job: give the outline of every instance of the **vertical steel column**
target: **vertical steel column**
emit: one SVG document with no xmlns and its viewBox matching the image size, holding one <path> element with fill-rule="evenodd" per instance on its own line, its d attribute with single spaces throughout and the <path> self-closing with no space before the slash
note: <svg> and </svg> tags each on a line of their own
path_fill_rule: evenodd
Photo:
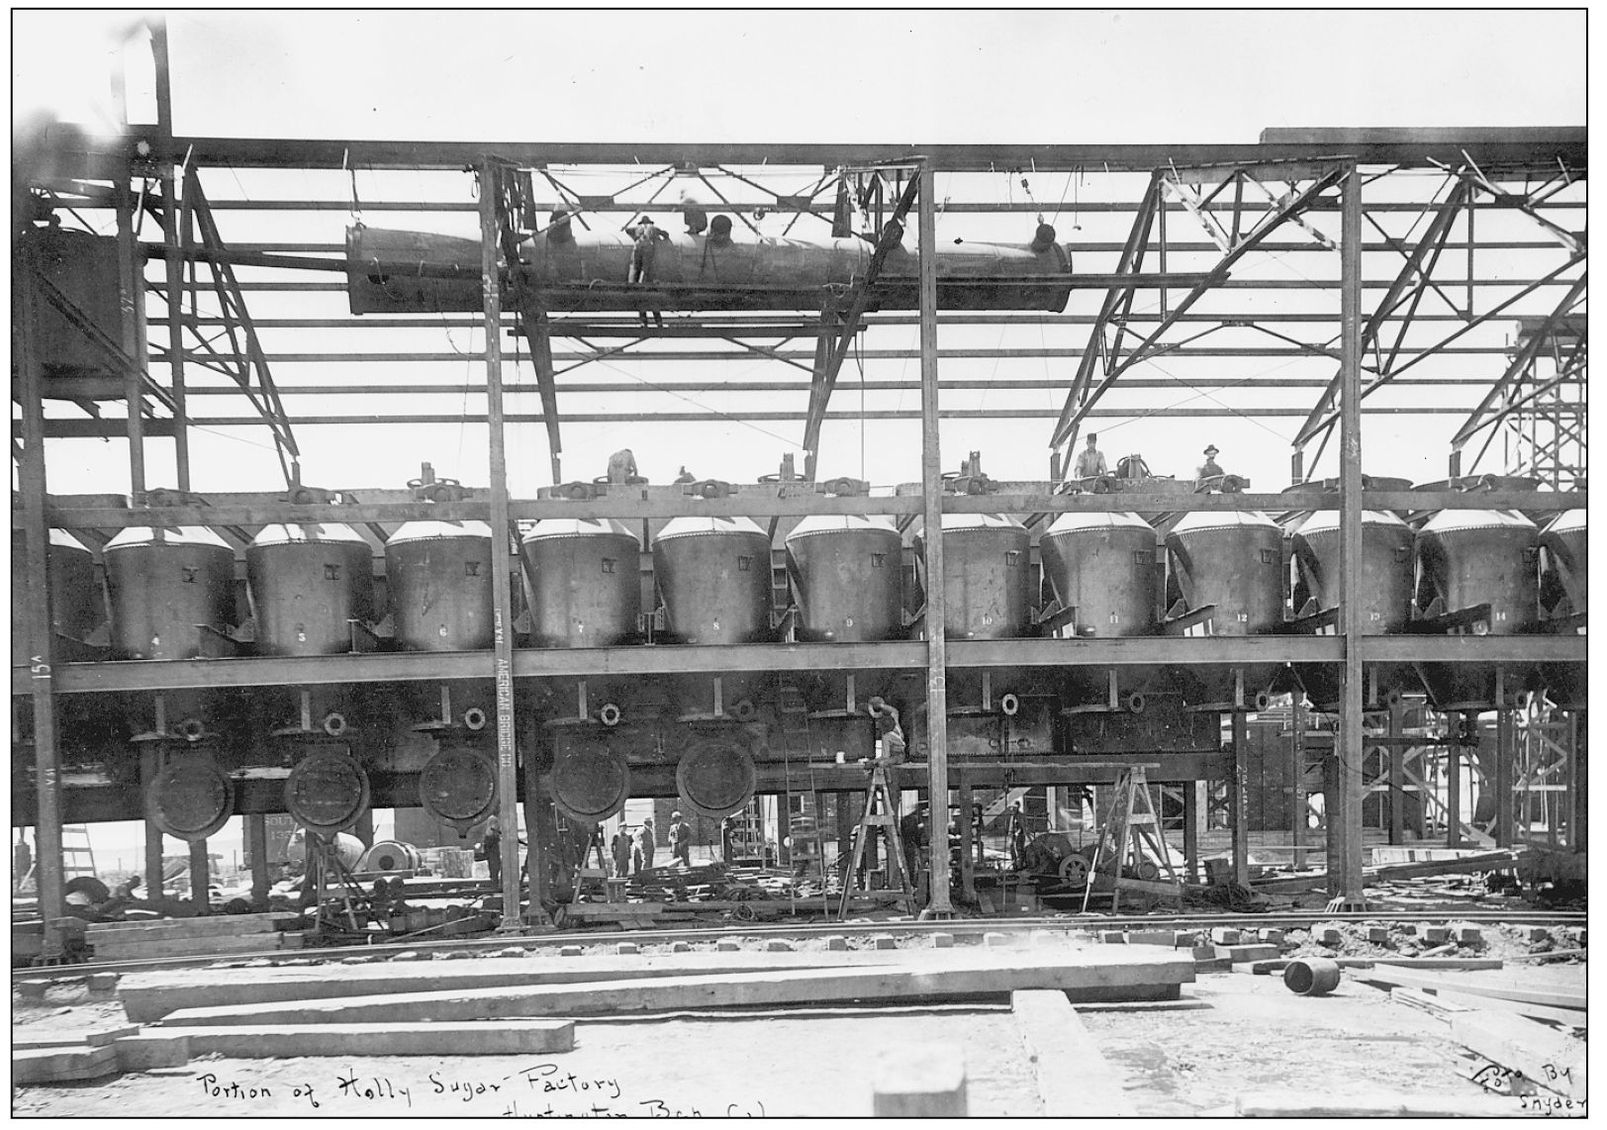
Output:
<svg viewBox="0 0 1607 1130">
<path fill-rule="evenodd" d="M 1390 741 L 1384 753 L 1388 760 L 1389 784 L 1389 843 L 1395 846 L 1404 842 L 1405 820 L 1405 781 L 1404 764 L 1406 752 L 1400 741 L 1402 734 L 1402 707 L 1393 707 L 1388 712 L 1389 725 L 1388 732 Z"/>
<path fill-rule="evenodd" d="M 1345 649 L 1342 702 L 1335 748 L 1338 770 L 1328 808 L 1333 827 L 1328 864 L 1331 893 L 1348 908 L 1364 909 L 1364 886 L 1362 874 L 1363 702 L 1364 689 L 1360 642 L 1362 624 L 1360 599 L 1362 527 L 1361 488 L 1360 379 L 1361 346 L 1362 178 L 1353 160 L 1344 180 L 1341 234 L 1341 555 L 1342 595 L 1339 626 Z"/>
<path fill-rule="evenodd" d="M 165 893 L 163 855 L 163 831 L 147 816 L 144 822 L 145 837 L 144 844 L 145 873 L 144 882 L 148 898 L 161 898 Z M 140 753 L 140 777 L 142 797 L 159 770 L 159 755 L 153 743 L 141 743 Z"/>
<path fill-rule="evenodd" d="M 1291 841 L 1293 848 L 1293 865 L 1297 870 L 1305 867 L 1308 813 L 1309 805 L 1306 784 L 1305 709 L 1301 693 L 1292 695 L 1292 714 Z"/>
<path fill-rule="evenodd" d="M 205 838 L 189 842 L 189 863 L 192 905 L 197 916 L 205 916 L 211 913 L 209 893 L 210 878 L 207 842 Z"/>
<path fill-rule="evenodd" d="M 1513 761 L 1514 751 L 1512 713 L 1506 705 L 1504 668 L 1498 664 L 1495 669 L 1496 737 L 1496 760 L 1493 787 L 1495 806 L 1494 840 L 1498 848 L 1510 847 L 1512 842 L 1513 804 Z"/>
<path fill-rule="evenodd" d="M 926 557 L 927 715 L 930 821 L 931 895 L 923 917 L 951 914 L 947 836 L 948 788 L 946 718 L 946 616 L 937 340 L 937 310 L 935 208 L 934 174 L 930 163 L 923 162 L 918 173 L 919 295 L 919 332 L 922 392 L 922 468 Z"/>
<path fill-rule="evenodd" d="M 501 305 L 499 281 L 500 167 L 488 158 L 480 167 L 480 211 L 482 250 L 482 276 L 489 435 L 494 622 L 494 664 L 499 808 L 501 833 L 503 904 L 502 930 L 518 929 L 522 878 L 519 866 L 517 780 L 512 687 L 512 631 L 509 514 L 507 487 L 501 359 Z M 527 828 L 531 861 L 540 852 L 538 830 Z M 541 912 L 532 890 L 532 915 Z"/>
<path fill-rule="evenodd" d="M 113 196 L 116 224 L 121 345 L 125 354 L 139 364 L 143 364 L 143 353 L 140 347 L 138 324 L 139 307 L 143 300 L 143 280 L 132 224 L 133 197 L 130 188 L 132 173 L 131 161 L 119 161 L 114 173 Z M 131 501 L 136 505 L 144 504 L 145 478 L 142 407 L 143 393 L 140 374 L 135 367 L 124 372 L 124 397 L 127 407 L 126 433 L 129 445 L 130 487 Z M 120 62 L 112 72 L 112 95 L 119 122 L 127 125 L 126 75 Z"/>
<path fill-rule="evenodd" d="M 1200 882 L 1199 847 L 1201 820 L 1206 783 L 1198 781 L 1183 782 L 1182 792 L 1183 802 L 1183 852 L 1188 881 Z"/>
<path fill-rule="evenodd" d="M 165 248 L 169 351 L 171 364 L 174 423 L 174 455 L 178 490 L 188 492 L 191 487 L 188 442 L 182 318 L 183 260 L 181 251 L 178 214 L 180 205 L 176 173 L 171 157 L 172 143 L 172 103 L 166 19 L 156 18 L 150 24 L 155 73 L 158 149 L 161 165 L 163 239 Z"/>
<path fill-rule="evenodd" d="M 1461 843 L 1461 771 L 1465 748 L 1458 743 L 1447 747 L 1446 762 L 1446 845 L 1456 849 Z M 1468 716 L 1474 733 L 1476 733 L 1476 713 Z"/>
<path fill-rule="evenodd" d="M 34 758 L 37 817 L 35 843 L 37 885 L 40 915 L 45 925 L 41 958 L 51 962 L 63 956 L 63 938 L 52 923 L 64 916 L 64 871 L 56 705 L 53 686 L 53 625 L 47 569 L 49 544 L 42 394 L 44 373 L 37 354 L 36 291 L 31 257 L 14 270 L 14 326 L 22 411 L 23 452 L 19 473 L 25 528 L 27 623 L 34 734 Z"/>
<path fill-rule="evenodd" d="M 956 796 L 960 817 L 959 831 L 960 851 L 960 871 L 962 896 L 967 903 L 975 903 L 977 899 L 974 880 L 975 870 L 975 845 L 971 818 L 973 799 L 973 792 L 970 779 L 962 774 Z M 945 813 L 942 836 L 947 851 L 947 821 Z M 938 835 L 937 827 L 934 823 L 934 841 Z"/>
<path fill-rule="evenodd" d="M 265 908 L 268 904 L 270 888 L 268 865 L 268 841 L 265 816 L 261 814 L 250 814 L 245 817 L 247 847 L 250 854 L 250 864 L 252 891 L 251 901 L 254 908 Z"/>
<path fill-rule="evenodd" d="M 1234 882 L 1245 886 L 1249 883 L 1246 749 L 1247 741 L 1247 715 L 1243 708 L 1233 710 L 1231 717 L 1232 764 L 1228 799 L 1232 862 Z M 1242 689 L 1242 677 L 1236 680 Z"/>
<path fill-rule="evenodd" d="M 1573 723 L 1569 760 L 1571 768 L 1571 817 L 1569 829 L 1568 846 L 1575 851 L 1585 851 L 1588 839 L 1588 820 L 1587 815 L 1588 789 L 1586 747 L 1588 740 L 1586 710 L 1570 712 Z"/>
</svg>

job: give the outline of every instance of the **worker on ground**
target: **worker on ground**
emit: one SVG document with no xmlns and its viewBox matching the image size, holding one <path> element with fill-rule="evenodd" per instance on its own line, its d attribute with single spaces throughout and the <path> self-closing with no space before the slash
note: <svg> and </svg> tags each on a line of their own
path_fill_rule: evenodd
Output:
<svg viewBox="0 0 1607 1130">
<path fill-rule="evenodd" d="M 928 805 L 922 803 L 899 820 L 899 829 L 904 855 L 902 862 L 912 886 L 916 891 L 918 897 L 924 897 L 922 869 L 929 853 L 931 831 Z"/>
<path fill-rule="evenodd" d="M 638 876 L 652 869 L 655 849 L 655 830 L 650 815 L 637 830 L 635 841 L 635 861 Z"/>
<path fill-rule="evenodd" d="M 631 450 L 627 448 L 616 452 L 609 457 L 607 468 L 607 478 L 609 483 L 624 484 L 638 476 L 637 465 Z"/>
<path fill-rule="evenodd" d="M 885 702 L 880 696 L 874 696 L 869 700 L 867 709 L 875 724 L 877 737 L 881 746 L 877 760 L 877 764 L 890 765 L 901 763 L 904 759 L 906 744 L 901 727 L 898 710 Z"/>
<path fill-rule="evenodd" d="M 689 824 L 684 821 L 679 811 L 672 813 L 669 833 L 673 858 L 684 867 L 690 868 L 689 854 L 692 841 L 692 830 Z"/>
<path fill-rule="evenodd" d="M 976 863 L 980 865 L 985 863 L 985 856 L 983 840 L 983 834 L 985 821 L 984 814 L 984 808 L 981 802 L 973 802 L 972 809 L 970 816 L 972 831 L 972 841 Z"/>
<path fill-rule="evenodd" d="M 1012 869 L 1019 870 L 1024 868 L 1026 859 L 1027 837 L 1021 803 L 1017 801 L 1012 804 L 1010 809 L 1008 834 Z"/>
<path fill-rule="evenodd" d="M 632 837 L 627 825 L 621 822 L 611 842 L 615 878 L 625 878 L 629 877 L 633 844 Z"/>
<path fill-rule="evenodd" d="M 1105 455 L 1097 449 L 1097 435 L 1091 432 L 1087 437 L 1087 446 L 1076 458 L 1074 470 L 1074 479 L 1084 479 L 1102 477 L 1108 473 Z"/>
<path fill-rule="evenodd" d="M 1207 446 L 1204 450 L 1205 462 L 1197 469 L 1196 480 L 1197 487 L 1203 485 L 1209 480 L 1221 478 L 1225 473 L 1215 460 L 1215 456 L 1219 453 L 1219 449 L 1213 444 Z"/>
<path fill-rule="evenodd" d="M 500 841 L 501 837 L 499 819 L 493 815 L 488 822 L 481 847 L 487 863 L 490 881 L 493 886 L 500 886 L 501 868 Z"/>
<path fill-rule="evenodd" d="M 653 270 L 659 243 L 669 238 L 668 233 L 657 227 L 650 216 L 642 214 L 635 223 L 627 226 L 625 230 L 634 240 L 628 278 L 629 285 L 649 286 L 653 281 Z M 656 324 L 662 328 L 663 322 L 662 314 L 654 309 L 653 314 Z M 647 326 L 647 313 L 644 309 L 640 314 L 642 326 Z"/>
<path fill-rule="evenodd" d="M 28 877 L 32 867 L 33 858 L 32 851 L 26 840 L 26 832 L 19 832 L 19 837 L 13 848 L 13 863 L 12 878 L 13 890 L 19 890 L 24 880 Z"/>
</svg>

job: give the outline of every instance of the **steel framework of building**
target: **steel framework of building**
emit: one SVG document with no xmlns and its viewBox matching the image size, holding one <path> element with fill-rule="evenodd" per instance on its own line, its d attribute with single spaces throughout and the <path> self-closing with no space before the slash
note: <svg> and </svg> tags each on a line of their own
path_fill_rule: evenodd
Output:
<svg viewBox="0 0 1607 1130">
<path fill-rule="evenodd" d="M 512 679 L 527 675 L 833 667 L 925 669 L 930 707 L 930 787 L 948 787 L 943 726 L 947 668 L 1067 664 L 1325 662 L 1344 668 L 1329 865 L 1336 905 L 1361 905 L 1363 768 L 1362 663 L 1380 661 L 1584 662 L 1583 637 L 1366 637 L 1348 599 L 1335 636 L 1135 639 L 909 642 L 555 653 L 513 649 L 508 570 L 496 579 L 497 642 L 491 653 L 54 665 L 43 553 L 49 526 L 108 532 L 130 525 L 202 525 L 248 533 L 269 522 L 397 523 L 418 518 L 480 518 L 498 529 L 543 516 L 922 514 L 929 529 L 954 512 L 1287 510 L 1280 494 L 1072 496 L 1052 489 L 971 498 L 943 493 L 939 417 L 1046 419 L 1057 464 L 1086 420 L 1158 411 L 1120 398 L 1182 383 L 1217 403 L 1174 414 L 1275 415 L 1302 421 L 1292 453 L 1295 482 L 1311 478 L 1336 433 L 1339 474 L 1311 504 L 1341 510 L 1345 559 L 1357 560 L 1363 509 L 1570 509 L 1584 506 L 1585 341 L 1584 130 L 1269 131 L 1258 145 L 1186 146 L 543 145 L 173 137 L 163 31 L 155 28 L 159 121 L 107 146 L 56 136 L 54 174 L 34 182 L 52 206 L 115 220 L 126 309 L 155 304 L 124 341 L 104 343 L 123 377 L 119 388 L 46 389 L 32 342 L 38 303 L 71 304 L 18 262 L 14 445 L 22 490 L 12 523 L 28 540 L 30 669 L 13 669 L 12 693 L 33 698 L 40 893 L 47 922 L 61 910 L 60 827 L 69 807 L 58 782 L 55 719 L 61 696 L 137 689 L 494 677 L 502 820 L 516 824 Z M 540 179 L 584 221 L 637 212 L 680 178 L 696 178 L 740 216 L 792 212 L 788 225 L 834 219 L 822 195 L 848 185 L 882 224 L 915 210 L 923 253 L 933 246 L 937 211 L 1005 221 L 1049 209 L 985 191 L 1000 175 L 1077 180 L 1073 217 L 1126 238 L 1088 238 L 1070 286 L 1101 293 L 1098 308 L 1057 314 L 938 313 L 932 256 L 922 253 L 918 314 L 867 312 L 868 278 L 812 315 L 756 314 L 674 319 L 663 333 L 638 333 L 629 317 L 553 313 L 527 323 L 503 309 L 517 185 Z M 799 423 L 810 480 L 826 424 L 836 377 L 850 354 L 862 361 L 920 360 L 920 381 L 869 381 L 869 392 L 921 392 L 922 495 L 844 499 L 784 489 L 711 501 L 510 499 L 504 429 L 539 422 L 548 438 L 554 484 L 562 481 L 560 425 L 632 418 L 673 425 L 711 414 L 639 411 L 630 397 L 606 410 L 560 412 L 563 402 L 639 390 L 640 384 L 569 379 L 578 368 L 621 355 L 654 364 L 766 359 L 809 380 L 674 381 L 680 393 L 808 394 L 801 409 L 733 409 L 716 417 Z M 265 494 L 147 510 L 146 439 L 172 437 L 178 490 L 192 489 L 187 434 L 195 427 L 267 426 L 292 487 L 300 440 L 326 426 L 467 420 L 489 426 L 489 490 L 463 502 L 365 501 L 336 507 Z M 338 211 L 478 217 L 482 317 L 365 318 L 300 308 L 300 299 L 345 291 L 314 272 L 347 269 L 338 244 L 295 233 L 274 243 L 229 237 L 236 218 L 298 218 L 316 237 L 319 217 Z M 1486 433 L 1512 437 L 1506 456 L 1555 494 L 1363 491 L 1361 419 L 1371 413 L 1463 415 L 1450 458 Z M 357 371 L 464 359 L 457 351 L 289 350 L 284 335 L 324 331 L 338 339 L 483 327 L 485 384 L 391 379 L 332 384 L 271 377 L 306 365 L 347 364 Z M 127 437 L 133 508 L 46 494 L 46 440 L 88 435 Z M 939 332 L 994 325 L 1076 336 L 1083 344 L 937 347 Z M 1025 358 L 1063 367 L 1065 374 L 1031 379 L 939 379 L 943 362 Z M 1179 378 L 1163 369 L 1215 358 L 1297 365 L 1302 376 Z M 220 172 L 267 170 L 299 192 L 294 198 L 214 198 Z M 505 334 L 529 336 L 536 387 L 504 385 Z M 418 198 L 406 186 L 472 169 L 479 199 Z M 942 409 L 938 395 L 982 390 L 1034 399 L 1007 407 Z M 141 405 L 123 418 L 46 412 L 47 398 Z M 941 538 L 931 544 L 928 621 L 942 623 Z M 397 411 L 389 405 L 427 395 L 463 398 L 459 412 Z M 355 199 L 355 169 L 398 189 L 394 197 Z M 302 403 L 361 396 L 367 411 L 301 411 Z M 517 924 L 520 892 L 505 883 L 504 925 Z M 137 226 L 146 214 L 161 222 L 161 240 L 141 240 Z M 1534 753 L 1520 773 L 1543 775 L 1559 762 Z M 246 395 L 253 414 L 203 411 Z M 539 411 L 504 408 L 507 395 L 537 396 Z M 1503 805 L 1496 840 L 1512 842 L 1512 808 Z M 289 314 L 251 315 L 287 297 L 299 300 Z M 571 182 L 610 179 L 612 192 L 579 192 Z M 503 875 L 517 873 L 517 844 L 506 838 Z M 1297 269 L 1257 266 L 1256 256 L 1299 260 Z M 937 883 L 931 910 L 947 913 L 947 885 Z M 1510 347 L 1500 329 L 1522 319 L 1523 331 Z M 1058 411 L 1040 406 L 1045 390 L 1065 397 Z M 884 345 L 916 325 L 919 343 Z M 1235 836 L 1235 865 L 1245 875 L 1244 837 Z M 933 869 L 949 866 L 934 836 Z M 1244 828 L 1242 788 L 1230 806 Z M 167 331 L 147 345 L 144 325 Z"/>
</svg>

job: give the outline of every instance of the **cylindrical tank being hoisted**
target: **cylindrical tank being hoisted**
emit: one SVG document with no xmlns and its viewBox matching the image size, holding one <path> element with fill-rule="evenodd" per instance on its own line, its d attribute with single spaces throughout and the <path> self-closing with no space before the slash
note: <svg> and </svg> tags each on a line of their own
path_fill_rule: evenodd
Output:
<svg viewBox="0 0 1607 1130">
<path fill-rule="evenodd" d="M 1058 517 L 1041 536 L 1039 545 L 1045 585 L 1062 610 L 1071 617 L 1056 633 L 1067 638 L 1104 638 L 1152 635 L 1157 623 L 1156 533 L 1140 515 L 1120 512 L 1085 514 L 1067 512 Z M 1064 690 L 1067 706 L 1110 705 L 1110 668 L 1068 667 Z M 1142 705 L 1142 687 L 1154 673 L 1152 668 L 1118 668 L 1118 703 L 1132 709 Z"/>
<path fill-rule="evenodd" d="M 903 632 L 902 585 L 902 538 L 889 518 L 846 515 L 806 517 L 786 537 L 788 568 L 796 591 L 800 615 L 798 638 L 805 641 L 872 642 L 895 638 Z"/>
<path fill-rule="evenodd" d="M 113 656 L 118 659 L 180 660 L 231 653 L 232 646 L 225 636 L 235 621 L 234 552 L 216 533 L 201 527 L 127 527 L 114 536 L 103 549 L 111 613 Z M 161 691 L 165 721 L 162 733 L 174 732 L 193 738 L 210 729 L 221 700 L 214 690 Z M 134 708 L 136 727 L 148 727 L 154 721 L 142 695 Z"/>
<path fill-rule="evenodd" d="M 1171 582 L 1189 612 L 1212 606 L 1212 615 L 1198 626 L 1201 634 L 1216 636 L 1246 636 L 1279 632 L 1284 622 L 1282 531 L 1271 519 L 1257 512 L 1221 512 L 1199 511 L 1184 515 L 1166 536 Z M 1212 665 L 1183 669 L 1185 697 L 1192 704 L 1234 702 L 1235 684 L 1232 667 Z M 1244 704 L 1269 688 L 1280 667 L 1269 663 L 1243 666 Z"/>
<path fill-rule="evenodd" d="M 1369 636 L 1404 633 L 1411 622 L 1414 578 L 1413 531 L 1405 522 L 1388 511 L 1363 511 L 1361 567 L 1356 593 L 1360 606 L 1361 632 Z M 1294 607 L 1298 616 L 1311 600 L 1319 611 L 1338 608 L 1342 594 L 1341 553 L 1341 514 L 1337 511 L 1317 511 L 1298 524 L 1292 536 L 1292 558 L 1295 566 Z M 1364 676 L 1364 702 L 1382 707 L 1420 687 L 1414 671 L 1408 664 L 1372 664 Z M 1315 709 L 1322 711 L 1337 711 L 1342 697 L 1342 673 L 1338 666 L 1303 664 L 1294 669 Z"/>
<path fill-rule="evenodd" d="M 56 662 L 68 662 L 89 658 L 89 648 L 83 644 L 106 620 L 106 609 L 94 571 L 93 555 L 85 545 L 65 530 L 49 529 L 48 534 L 47 567 Z M 29 665 L 31 652 L 30 625 L 27 616 L 28 569 L 25 535 L 21 530 L 12 532 L 12 663 L 14 667 Z"/>
<path fill-rule="evenodd" d="M 529 588 L 532 642 L 539 647 L 573 648 L 613 646 L 635 637 L 640 631 L 641 602 L 640 541 L 621 523 L 607 519 L 556 518 L 539 521 L 521 540 Z"/>
<path fill-rule="evenodd" d="M 1473 634 L 1509 635 L 1532 629 L 1539 612 L 1537 565 L 1538 533 L 1536 526 L 1519 511 L 1477 510 L 1445 510 L 1433 517 L 1419 530 L 1417 538 L 1418 603 L 1427 612 L 1436 606 L 1441 615 L 1450 615 L 1488 604 L 1489 614 L 1464 627 Z M 1495 708 L 1495 665 L 1487 663 L 1418 663 L 1417 669 L 1433 704 L 1441 711 L 1491 709 Z M 1504 689 L 1508 698 L 1528 688 L 1535 672 L 1526 664 L 1504 665 Z"/>
<path fill-rule="evenodd" d="M 265 527 L 246 549 L 248 591 L 256 626 L 256 649 L 263 655 L 290 656 L 339 654 L 351 650 L 351 622 L 373 620 L 372 551 L 367 541 L 349 526 L 337 523 L 272 525 Z"/>
<path fill-rule="evenodd" d="M 1554 630 L 1585 635 L 1585 625 L 1582 620 L 1563 623 L 1566 618 L 1583 617 L 1587 612 L 1587 511 L 1573 509 L 1558 516 L 1540 532 L 1540 598 L 1543 612 L 1548 620 L 1557 621 Z M 1542 665 L 1541 676 L 1552 702 L 1573 709 L 1585 709 L 1587 705 L 1587 669 L 1585 664 L 1561 663 Z"/>
</svg>

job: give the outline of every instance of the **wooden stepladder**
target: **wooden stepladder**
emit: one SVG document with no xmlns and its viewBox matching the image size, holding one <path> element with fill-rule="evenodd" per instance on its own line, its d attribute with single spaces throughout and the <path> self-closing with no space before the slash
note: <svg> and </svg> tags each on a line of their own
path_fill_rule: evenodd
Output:
<svg viewBox="0 0 1607 1130">
<path fill-rule="evenodd" d="M 1123 771 L 1117 780 L 1095 852 L 1088 883 L 1084 890 L 1082 909 L 1086 912 L 1091 894 L 1096 890 L 1110 892 L 1112 913 L 1118 910 L 1121 891 L 1127 891 L 1156 898 L 1173 899 L 1182 905 L 1182 885 L 1172 864 L 1150 796 L 1144 766 L 1134 766 Z M 1157 868 L 1148 858 L 1145 846 L 1159 863 Z"/>
<path fill-rule="evenodd" d="M 857 876 L 864 860 L 869 839 L 878 828 L 883 831 L 889 881 L 896 880 L 907 913 L 914 914 L 914 892 L 907 874 L 898 819 L 896 798 L 887 779 L 886 768 L 880 764 L 873 764 L 862 817 L 854 833 L 854 845 L 848 868 L 843 877 L 842 897 L 839 908 L 839 919 L 846 918 L 851 897 L 857 890 Z"/>
</svg>

